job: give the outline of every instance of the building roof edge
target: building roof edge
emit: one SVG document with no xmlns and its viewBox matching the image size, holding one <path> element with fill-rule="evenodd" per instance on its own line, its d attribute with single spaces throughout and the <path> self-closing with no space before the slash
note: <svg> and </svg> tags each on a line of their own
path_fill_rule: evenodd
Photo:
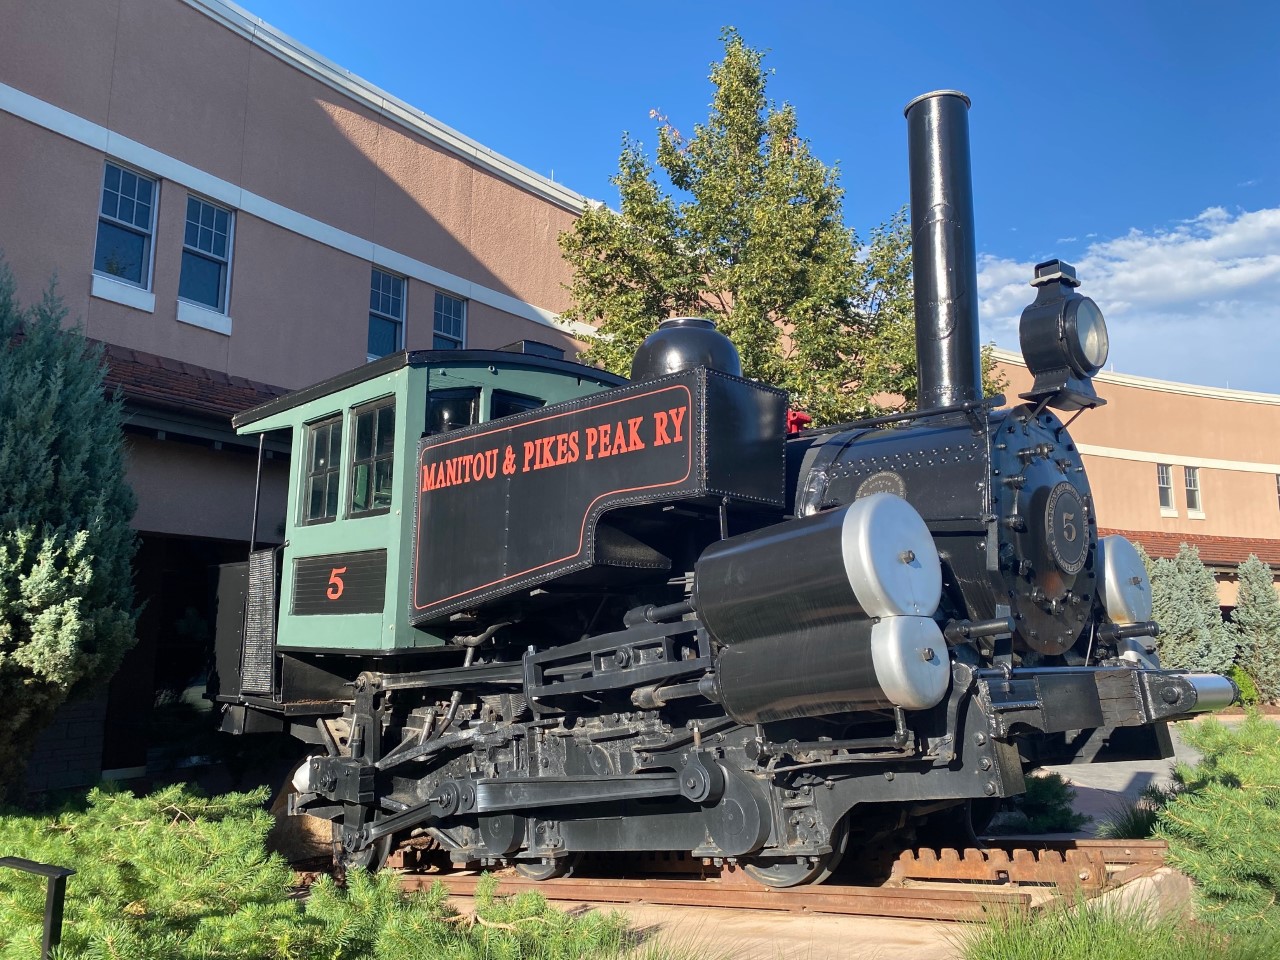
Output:
<svg viewBox="0 0 1280 960">
<path fill-rule="evenodd" d="M 580 213 L 590 200 L 567 187 L 557 183 L 502 155 L 441 122 L 403 100 L 365 80 L 280 31 L 252 13 L 229 0 L 181 0 L 185 4 L 244 37 L 257 46 L 355 100 L 391 122 L 406 128 L 454 154 L 573 213 Z"/>
<path fill-rule="evenodd" d="M 1094 381 L 1155 391 L 1231 401 L 1269 405 L 1280 405 L 1280 395 L 1267 393 L 1238 390 L 1177 382 L 1135 375 L 1103 371 L 1094 376 Z M 1013 351 L 993 346 L 992 355 L 995 360 L 1025 367 L 1022 356 Z"/>
</svg>

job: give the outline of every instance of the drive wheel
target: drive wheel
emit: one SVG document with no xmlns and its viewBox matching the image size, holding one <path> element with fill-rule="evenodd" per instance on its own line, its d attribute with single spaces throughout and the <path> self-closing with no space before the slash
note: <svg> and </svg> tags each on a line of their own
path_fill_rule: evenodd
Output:
<svg viewBox="0 0 1280 960">
<path fill-rule="evenodd" d="M 782 888 L 825 882 L 839 866 L 848 848 L 849 831 L 847 818 L 842 817 L 832 832 L 830 843 L 832 848 L 830 852 L 816 857 L 808 856 L 775 858 L 757 857 L 741 857 L 739 862 L 745 873 L 763 885 L 776 888 Z"/>
<path fill-rule="evenodd" d="M 353 850 L 344 842 L 342 824 L 338 821 L 332 821 L 332 845 L 335 870 L 341 877 L 354 870 L 375 872 L 384 866 L 394 847 L 394 835 L 387 835 L 359 850 Z"/>
<path fill-rule="evenodd" d="M 530 861 L 517 861 L 515 865 L 516 872 L 526 879 L 537 881 L 542 881 L 572 876 L 581 861 L 581 853 L 570 853 L 560 857 L 548 857 Z"/>
</svg>

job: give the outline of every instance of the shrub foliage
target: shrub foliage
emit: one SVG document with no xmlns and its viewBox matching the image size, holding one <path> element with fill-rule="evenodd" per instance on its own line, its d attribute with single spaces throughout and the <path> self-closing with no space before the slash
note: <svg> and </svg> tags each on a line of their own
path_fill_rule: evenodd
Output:
<svg viewBox="0 0 1280 960">
<path fill-rule="evenodd" d="M 12 276 L 0 258 L 0 701 L 6 705 L 0 743 L 0 794 L 15 788 L 35 737 L 66 697 L 111 674 L 134 639 L 131 564 L 136 542 L 129 524 L 136 503 L 125 480 L 121 401 L 104 397 L 100 354 L 76 332 L 62 329 L 66 311 L 52 283 L 39 303 L 24 309 L 18 303 Z"/>
<path fill-rule="evenodd" d="M 72 867 L 78 871 L 69 881 L 61 958 L 128 960 L 221 960 L 448 960 L 454 958 L 557 960 L 621 956 L 635 944 L 620 915 L 594 913 L 572 916 L 550 908 L 541 896 L 497 897 L 498 879 L 486 878 L 475 897 L 475 913 L 459 914 L 449 906 L 443 885 L 415 895 L 401 895 L 396 874 L 353 872 L 344 888 L 324 877 L 300 900 L 291 869 L 279 856 L 265 853 L 264 841 L 273 819 L 262 809 L 266 791 L 201 798 L 178 785 L 141 798 L 123 792 L 91 791 L 83 804 L 50 817 L 0 815 L 4 853 Z M 44 903 L 43 879 L 0 870 L 0 960 L 22 960 L 39 955 Z M 668 954 L 660 945 L 648 944 L 641 954 L 655 960 Z"/>
<path fill-rule="evenodd" d="M 1266 702 L 1280 702 L 1280 600 L 1275 591 L 1273 573 L 1269 565 L 1262 562 L 1253 554 L 1238 567 L 1238 587 L 1237 604 L 1231 620 L 1238 649 L 1236 665 L 1247 674 L 1256 688 L 1256 699 Z"/>
<path fill-rule="evenodd" d="M 1235 657 L 1235 641 L 1221 614 L 1213 576 L 1200 559 L 1198 550 L 1184 543 L 1175 558 L 1155 560 L 1150 567 L 1154 618 L 1162 627 L 1158 645 L 1162 664 L 1165 668 L 1204 672 L 1227 673 Z"/>
<path fill-rule="evenodd" d="M 1280 725 L 1266 720 L 1254 712 L 1241 723 L 1229 726 L 1210 719 L 1182 726 L 1185 740 L 1203 754 L 1202 762 L 1193 767 L 1180 766 L 1175 772 L 1177 790 L 1159 813 L 1156 835 L 1169 841 L 1169 862 L 1194 878 L 1201 894 L 1205 916 L 1234 929 L 1260 927 L 1280 932 Z"/>
</svg>

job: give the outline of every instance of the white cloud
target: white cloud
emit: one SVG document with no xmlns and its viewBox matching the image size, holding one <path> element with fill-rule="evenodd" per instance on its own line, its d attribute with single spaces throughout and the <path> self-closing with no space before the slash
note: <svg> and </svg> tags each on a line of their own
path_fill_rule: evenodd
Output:
<svg viewBox="0 0 1280 960">
<path fill-rule="evenodd" d="M 1111 361 L 1117 371 L 1208 385 L 1280 393 L 1280 208 L 1234 213 L 1214 206 L 1193 218 L 1156 231 L 1131 230 L 1122 237 L 1093 240 L 1075 262 L 1082 284 L 1081 291 L 1096 300 L 1107 318 L 1112 341 Z M 1022 308 L 1030 302 L 1033 263 L 984 255 L 979 258 L 978 286 L 984 337 L 1010 349 L 1017 350 L 1017 324 Z"/>
</svg>

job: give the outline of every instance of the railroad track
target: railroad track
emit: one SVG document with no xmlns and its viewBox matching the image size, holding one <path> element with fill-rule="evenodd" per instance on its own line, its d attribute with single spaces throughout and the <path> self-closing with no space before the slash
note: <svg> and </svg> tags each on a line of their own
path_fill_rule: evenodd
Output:
<svg viewBox="0 0 1280 960">
<path fill-rule="evenodd" d="M 1070 899 L 1094 897 L 1162 867 L 1166 845 L 1161 841 L 1064 840 L 1009 843 L 997 841 L 985 848 L 905 851 L 897 857 L 867 860 L 861 865 L 875 878 L 836 875 L 839 882 L 783 889 L 763 887 L 732 866 L 720 867 L 676 857 L 651 857 L 640 860 L 602 859 L 584 864 L 585 871 L 571 878 L 531 882 L 512 871 L 500 873 L 499 895 L 534 891 L 553 901 L 618 904 L 638 903 L 957 921 L 980 919 L 995 910 L 1033 911 Z M 423 889 L 441 881 L 454 895 L 473 895 L 481 874 L 469 872 L 405 872 L 401 882 L 406 889 Z M 617 874 L 641 871 L 649 874 L 641 878 L 623 878 Z"/>
</svg>

